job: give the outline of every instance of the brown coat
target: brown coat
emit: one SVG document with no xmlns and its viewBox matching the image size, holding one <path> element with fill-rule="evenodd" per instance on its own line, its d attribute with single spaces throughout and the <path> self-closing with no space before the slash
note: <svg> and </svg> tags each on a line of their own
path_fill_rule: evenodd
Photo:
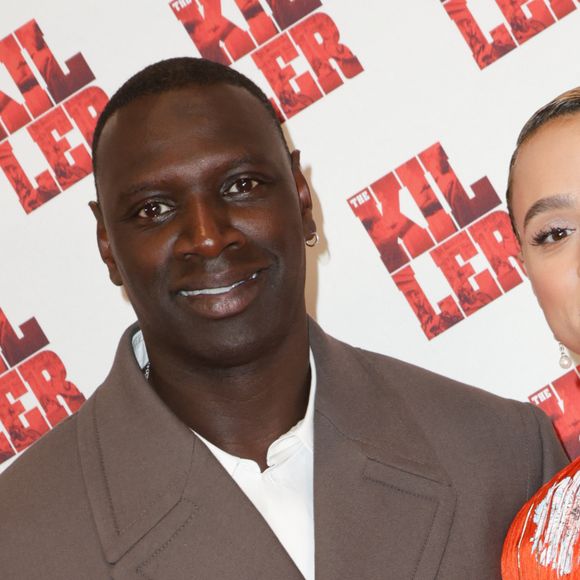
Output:
<svg viewBox="0 0 580 580">
<path fill-rule="evenodd" d="M 547 419 L 537 409 L 465 386 L 404 363 L 348 346 L 326 335 L 313 323 L 311 327 L 311 342 L 317 366 L 318 386 L 315 405 L 314 468 L 316 580 L 361 580 L 396 579 L 485 580 L 498 578 L 501 543 L 510 521 L 524 501 L 566 461 Z M 300 580 L 301 575 L 264 520 L 203 444 L 167 409 L 142 376 L 131 350 L 132 327 L 123 335 L 110 376 L 75 416 L 65 421 L 28 451 L 0 477 L 0 579 L 18 580 Z"/>
</svg>

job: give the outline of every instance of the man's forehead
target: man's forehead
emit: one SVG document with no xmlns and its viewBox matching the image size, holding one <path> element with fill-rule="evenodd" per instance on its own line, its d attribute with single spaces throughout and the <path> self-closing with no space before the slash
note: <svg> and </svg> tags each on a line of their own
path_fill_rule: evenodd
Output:
<svg viewBox="0 0 580 580">
<path fill-rule="evenodd" d="M 225 148 L 229 143 L 240 142 L 253 143 L 281 152 L 289 159 L 287 144 L 279 126 L 272 115 L 258 98 L 242 87 L 226 84 L 213 84 L 206 86 L 186 87 L 139 97 L 115 111 L 105 124 L 98 147 L 99 162 L 97 172 L 116 158 L 119 147 L 126 153 L 134 149 L 139 151 L 156 146 L 163 142 L 196 139 L 212 140 L 214 145 L 219 143 Z"/>
<path fill-rule="evenodd" d="M 258 98 L 242 87 L 222 83 L 207 85 L 194 85 L 139 96 L 121 107 L 113 113 L 103 129 L 103 135 L 114 133 L 117 129 L 125 130 L 135 124 L 138 129 L 142 123 L 158 116 L 181 118 L 185 120 L 212 120 L 237 124 L 250 118 L 255 125 L 262 125 L 269 130 L 276 131 L 275 122 Z"/>
<path fill-rule="evenodd" d="M 131 165 L 157 164 L 162 162 L 163 155 L 169 151 L 173 154 L 178 146 L 189 153 L 195 152 L 199 155 L 211 152 L 231 150 L 232 155 L 240 156 L 240 149 L 270 158 L 280 155 L 289 160 L 286 145 L 273 118 L 258 99 L 244 88 L 225 84 L 216 84 L 207 86 L 193 86 L 140 97 L 117 110 L 109 119 L 104 127 L 99 145 L 99 164 L 97 170 L 97 183 L 102 182 L 101 177 L 112 170 L 117 175 L 121 169 L 124 176 Z"/>
</svg>

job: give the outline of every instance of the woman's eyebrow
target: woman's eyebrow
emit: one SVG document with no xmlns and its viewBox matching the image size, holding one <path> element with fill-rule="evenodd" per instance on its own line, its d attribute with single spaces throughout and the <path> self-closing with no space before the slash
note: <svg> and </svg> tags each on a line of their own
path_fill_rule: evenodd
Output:
<svg viewBox="0 0 580 580">
<path fill-rule="evenodd" d="M 525 215 L 523 227 L 525 228 L 531 219 L 537 215 L 544 212 L 556 209 L 566 209 L 575 206 L 578 198 L 572 194 L 559 194 L 550 197 L 542 198 L 535 202 L 528 210 Z"/>
</svg>

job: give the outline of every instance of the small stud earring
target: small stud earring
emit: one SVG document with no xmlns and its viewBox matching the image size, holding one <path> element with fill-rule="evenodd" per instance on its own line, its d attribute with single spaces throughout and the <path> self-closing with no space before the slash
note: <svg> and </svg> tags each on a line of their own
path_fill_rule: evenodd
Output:
<svg viewBox="0 0 580 580">
<path fill-rule="evenodd" d="M 560 342 L 559 343 L 560 356 L 559 363 L 560 367 L 564 369 L 569 369 L 572 365 L 572 360 L 568 353 L 565 346 Z"/>
<path fill-rule="evenodd" d="M 313 247 L 317 245 L 318 244 L 320 240 L 319 236 L 317 232 L 314 232 L 311 236 L 311 237 L 305 240 L 305 244 L 309 247 Z"/>
</svg>

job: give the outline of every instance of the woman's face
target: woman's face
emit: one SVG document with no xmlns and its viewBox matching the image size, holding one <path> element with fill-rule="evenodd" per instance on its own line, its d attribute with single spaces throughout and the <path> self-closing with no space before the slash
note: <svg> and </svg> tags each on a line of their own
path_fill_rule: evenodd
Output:
<svg viewBox="0 0 580 580">
<path fill-rule="evenodd" d="M 580 353 L 580 113 L 550 121 L 529 138 L 520 149 L 513 172 L 512 183 L 512 205 L 515 223 L 521 242 L 522 253 L 525 267 L 540 305 L 555 337 L 575 353 Z"/>
</svg>

